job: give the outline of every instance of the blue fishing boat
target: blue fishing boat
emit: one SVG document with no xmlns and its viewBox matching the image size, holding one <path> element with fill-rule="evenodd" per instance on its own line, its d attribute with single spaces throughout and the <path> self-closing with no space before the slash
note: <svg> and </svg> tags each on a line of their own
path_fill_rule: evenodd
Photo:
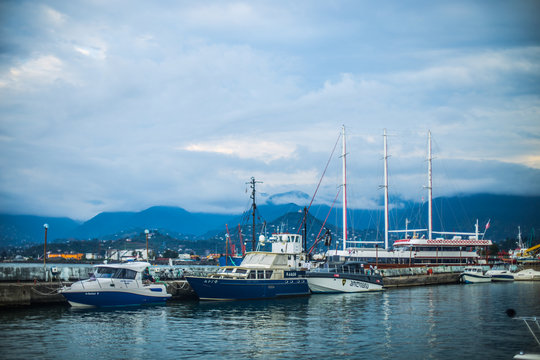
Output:
<svg viewBox="0 0 540 360">
<path fill-rule="evenodd" d="M 247 253 L 240 265 L 222 267 L 215 273 L 204 277 L 186 276 L 186 279 L 201 300 L 233 300 L 266 299 L 309 295 L 310 291 L 305 273 L 301 268 L 305 263 L 305 253 L 302 253 L 302 235 L 282 233 L 273 235 L 270 239 L 272 246 L 272 252 L 256 251 Z"/>
<path fill-rule="evenodd" d="M 165 303 L 172 295 L 167 293 L 165 284 L 154 283 L 149 271 L 150 264 L 146 262 L 128 262 L 130 263 L 112 264 L 102 264 L 94 266 L 94 272 L 89 279 L 76 282 L 69 286 L 65 286 L 58 291 L 68 300 L 70 306 L 77 307 L 97 307 L 120 306 Z"/>
</svg>

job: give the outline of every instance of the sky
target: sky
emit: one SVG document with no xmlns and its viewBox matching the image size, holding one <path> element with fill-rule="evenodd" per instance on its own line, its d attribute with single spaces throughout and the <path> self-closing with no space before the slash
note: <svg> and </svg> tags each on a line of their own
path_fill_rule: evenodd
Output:
<svg viewBox="0 0 540 360">
<path fill-rule="evenodd" d="M 435 197 L 484 193 L 540 196 L 540 2 L 534 1 L 265 1 L 0 1 L 0 213 L 69 217 L 85 221 L 103 211 L 139 211 L 154 205 L 178 206 L 193 212 L 237 213 L 246 210 L 250 201 L 246 183 L 255 176 L 260 202 L 276 194 L 300 191 L 312 197 L 326 165 L 330 163 L 314 202 L 331 204 L 341 184 L 340 142 L 331 157 L 343 124 L 346 128 L 348 201 L 352 208 L 375 208 L 381 206 L 383 175 L 383 128 L 388 131 L 389 190 L 395 205 L 402 200 L 422 201 L 427 183 L 427 131 L 433 134 L 433 193 Z"/>
</svg>

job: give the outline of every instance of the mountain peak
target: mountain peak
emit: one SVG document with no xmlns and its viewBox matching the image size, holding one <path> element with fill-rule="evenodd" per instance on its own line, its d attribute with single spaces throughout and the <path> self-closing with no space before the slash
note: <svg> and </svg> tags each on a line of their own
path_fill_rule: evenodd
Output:
<svg viewBox="0 0 540 360">
<path fill-rule="evenodd" d="M 303 192 L 299 191 L 291 191 L 287 192 L 276 194 L 269 197 L 266 201 L 267 204 L 272 205 L 280 205 L 292 203 L 303 206 L 308 204 L 310 199 L 309 195 Z"/>
</svg>

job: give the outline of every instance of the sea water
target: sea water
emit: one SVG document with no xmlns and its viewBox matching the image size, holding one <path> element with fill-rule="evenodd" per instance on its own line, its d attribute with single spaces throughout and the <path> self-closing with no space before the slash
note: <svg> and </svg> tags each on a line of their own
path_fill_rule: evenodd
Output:
<svg viewBox="0 0 540 360">
<path fill-rule="evenodd" d="M 328 295 L 320 294 L 308 297 L 277 300 L 221 302 L 173 301 L 165 305 L 103 309 L 76 309 L 65 306 L 54 306 L 12 309 L 0 309 L 0 359 L 191 359 L 195 358 L 218 359 L 321 359 L 336 358 L 359 359 L 510 359 L 521 350 L 540 353 L 540 349 L 522 321 L 509 318 L 505 312 L 508 308 L 515 309 L 518 316 L 540 316 L 540 282 L 515 282 L 460 285 L 446 285 L 389 289 L 384 292 Z"/>
</svg>

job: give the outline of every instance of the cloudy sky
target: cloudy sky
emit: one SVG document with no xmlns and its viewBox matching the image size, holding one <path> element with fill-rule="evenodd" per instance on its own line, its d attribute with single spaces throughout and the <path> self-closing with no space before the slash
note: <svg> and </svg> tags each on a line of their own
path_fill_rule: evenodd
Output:
<svg viewBox="0 0 540 360">
<path fill-rule="evenodd" d="M 484 192 L 500 194 L 540 195 L 540 3 L 536 1 L 245 1 L 0 1 L 0 212 L 70 217 L 85 220 L 103 211 L 138 211 L 154 205 L 180 206 L 190 211 L 217 212 L 242 212 L 250 202 L 245 183 L 253 176 L 264 183 L 258 185 L 263 196 L 298 190 L 312 196 L 344 123 L 347 130 L 349 201 L 354 207 L 372 207 L 380 205 L 382 177 L 382 131 L 388 129 L 390 190 L 395 198 L 418 200 L 425 196 L 427 131 L 432 130 L 434 157 L 434 196 Z M 331 202 L 336 194 L 341 174 L 337 148 L 315 201 Z"/>
</svg>

